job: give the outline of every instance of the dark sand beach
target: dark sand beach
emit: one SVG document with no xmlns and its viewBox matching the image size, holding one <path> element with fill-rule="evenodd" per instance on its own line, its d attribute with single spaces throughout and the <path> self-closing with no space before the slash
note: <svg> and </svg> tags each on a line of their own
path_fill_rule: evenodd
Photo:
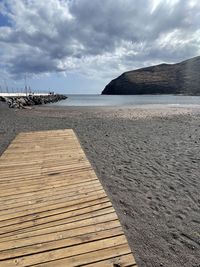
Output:
<svg viewBox="0 0 200 267">
<path fill-rule="evenodd" d="M 9 109 L 4 104 L 0 102 L 0 155 L 4 151 L 16 134 L 23 131 L 43 130 L 73 128 L 79 138 L 83 148 L 112 202 L 118 214 L 139 267 L 158 267 L 162 266 L 171 267 L 200 267 L 200 108 L 182 108 L 158 106 L 111 108 L 56 107 L 46 106 L 35 107 L 29 110 L 19 110 Z"/>
</svg>

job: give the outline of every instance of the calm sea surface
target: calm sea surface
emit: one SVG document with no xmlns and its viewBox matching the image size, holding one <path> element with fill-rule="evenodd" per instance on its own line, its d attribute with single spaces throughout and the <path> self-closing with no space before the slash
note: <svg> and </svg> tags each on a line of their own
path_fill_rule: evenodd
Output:
<svg viewBox="0 0 200 267">
<path fill-rule="evenodd" d="M 50 105 L 59 106 L 131 106 L 140 105 L 157 104 L 180 105 L 200 105 L 200 96 L 185 96 L 165 95 L 67 95 L 68 99 L 52 104 Z"/>
</svg>

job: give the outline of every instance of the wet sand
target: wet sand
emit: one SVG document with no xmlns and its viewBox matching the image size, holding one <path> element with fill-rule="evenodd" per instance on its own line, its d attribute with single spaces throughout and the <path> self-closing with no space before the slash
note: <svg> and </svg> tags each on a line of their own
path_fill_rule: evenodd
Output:
<svg viewBox="0 0 200 267">
<path fill-rule="evenodd" d="M 25 131 L 54 129 L 73 128 L 79 137 L 83 148 L 114 205 L 123 226 L 137 262 L 138 266 L 195 267 L 200 267 L 200 144 L 200 109 L 171 107 L 165 106 L 156 106 L 112 108 L 85 108 L 71 107 L 59 108 L 47 106 L 35 107 L 30 110 L 10 110 L 4 104 L 0 103 L 0 153 L 2 153 L 18 132 Z"/>
</svg>

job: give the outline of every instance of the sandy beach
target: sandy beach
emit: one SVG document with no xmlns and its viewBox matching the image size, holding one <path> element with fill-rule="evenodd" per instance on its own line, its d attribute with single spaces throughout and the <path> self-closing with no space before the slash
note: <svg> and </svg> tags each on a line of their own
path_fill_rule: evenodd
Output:
<svg viewBox="0 0 200 267">
<path fill-rule="evenodd" d="M 19 132 L 30 131 L 73 128 L 77 135 L 88 158 L 92 164 L 102 184 L 113 203 L 121 222 L 139 267 L 158 267 L 162 266 L 171 267 L 200 267 L 200 181 L 199 177 L 200 163 L 200 108 L 190 106 L 186 107 L 161 106 L 115 107 L 62 107 L 40 106 L 24 110 L 9 109 L 4 103 L 0 103 L 0 155 L 6 149 L 10 142 Z"/>
</svg>

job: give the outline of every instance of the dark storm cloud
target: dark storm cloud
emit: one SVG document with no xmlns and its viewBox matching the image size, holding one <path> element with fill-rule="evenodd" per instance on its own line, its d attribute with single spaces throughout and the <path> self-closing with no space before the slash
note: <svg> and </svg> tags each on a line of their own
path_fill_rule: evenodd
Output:
<svg viewBox="0 0 200 267">
<path fill-rule="evenodd" d="M 10 21 L 12 25 L 3 25 L 0 29 L 0 49 L 4 53 L 0 53 L 1 61 L 7 72 L 17 77 L 22 77 L 24 73 L 35 74 L 54 72 L 64 72 L 70 70 L 77 71 L 86 75 L 90 73 L 94 75 L 113 75 L 119 71 L 163 61 L 171 62 L 198 55 L 200 42 L 199 34 L 200 18 L 200 5 L 198 0 L 162 1 L 142 0 L 138 1 L 134 0 L 65 0 L 36 1 L 32 0 L 5 0 L 0 3 L 0 13 Z"/>
</svg>

